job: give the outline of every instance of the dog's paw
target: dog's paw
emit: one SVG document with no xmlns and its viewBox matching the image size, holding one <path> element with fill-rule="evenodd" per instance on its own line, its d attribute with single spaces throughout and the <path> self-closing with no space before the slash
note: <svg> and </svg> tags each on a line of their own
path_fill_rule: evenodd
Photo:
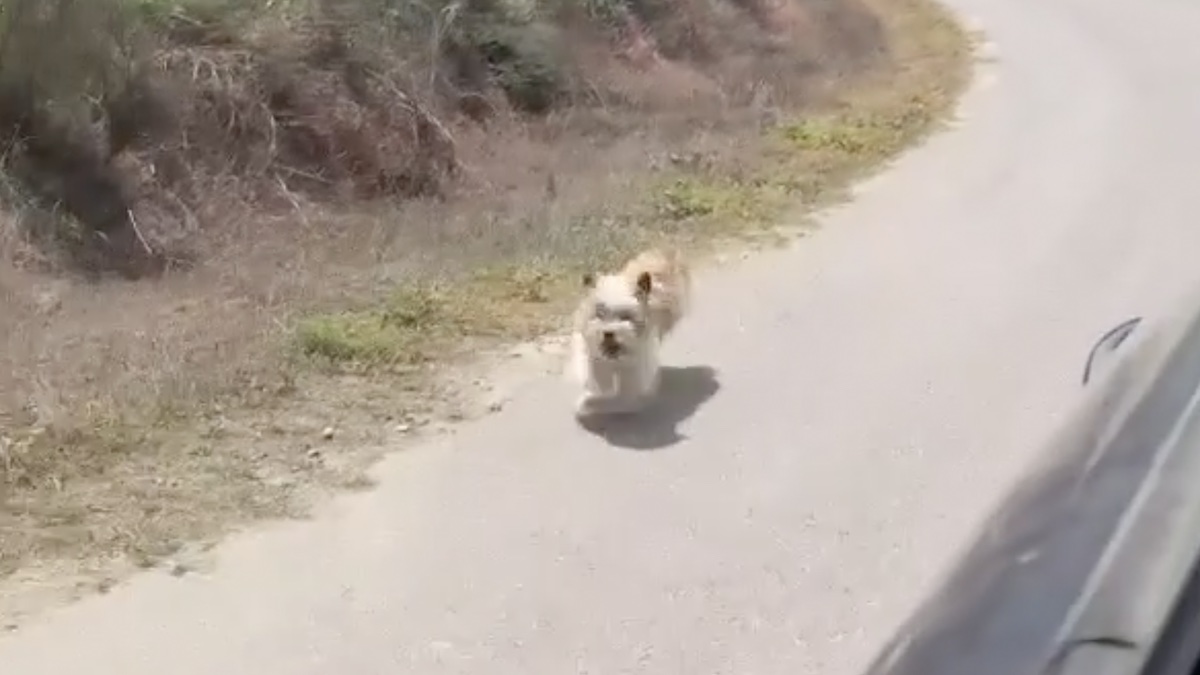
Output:
<svg viewBox="0 0 1200 675">
<path fill-rule="evenodd" d="M 652 405 L 654 398 L 653 393 L 639 393 L 625 396 L 614 402 L 612 408 L 614 413 L 629 415 L 643 412 L 648 409 Z"/>
<path fill-rule="evenodd" d="M 635 393 L 623 393 L 605 399 L 601 402 L 593 404 L 593 409 L 597 412 L 602 414 L 623 416 L 639 414 L 646 410 L 652 403 L 654 397 Z"/>
<path fill-rule="evenodd" d="M 579 396 L 575 404 L 574 410 L 576 417 L 585 417 L 599 412 L 599 400 L 594 394 L 586 393 Z"/>
<path fill-rule="evenodd" d="M 636 402 L 632 402 L 625 396 L 599 394 L 594 392 L 582 395 L 577 399 L 575 407 L 575 414 L 579 418 L 625 414 L 636 410 Z"/>
</svg>

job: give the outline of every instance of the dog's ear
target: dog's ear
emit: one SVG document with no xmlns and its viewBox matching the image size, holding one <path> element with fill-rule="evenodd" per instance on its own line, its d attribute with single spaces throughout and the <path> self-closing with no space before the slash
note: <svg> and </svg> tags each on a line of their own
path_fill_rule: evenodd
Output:
<svg viewBox="0 0 1200 675">
<path fill-rule="evenodd" d="M 638 294 L 643 297 L 648 297 L 652 289 L 652 278 L 650 272 L 643 272 L 637 277 L 636 284 Z"/>
<path fill-rule="evenodd" d="M 582 275 L 581 280 L 583 286 L 587 288 L 592 288 L 595 286 L 596 280 L 595 274 L 591 272 L 587 272 Z"/>
</svg>

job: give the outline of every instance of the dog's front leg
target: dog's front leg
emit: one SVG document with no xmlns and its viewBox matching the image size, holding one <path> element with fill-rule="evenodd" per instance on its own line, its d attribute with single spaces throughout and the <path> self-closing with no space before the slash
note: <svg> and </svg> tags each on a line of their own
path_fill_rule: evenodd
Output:
<svg viewBox="0 0 1200 675">
<path fill-rule="evenodd" d="M 609 406 L 613 412 L 630 413 L 637 412 L 645 408 L 651 401 L 658 388 L 660 377 L 656 350 L 647 350 L 634 362 L 626 364 L 619 374 L 619 380 L 616 394 Z"/>
<path fill-rule="evenodd" d="M 652 398 L 657 392 L 660 382 L 660 365 L 658 343 L 657 339 L 651 338 L 646 345 L 637 362 L 637 367 L 630 375 L 634 380 L 631 384 L 638 397 L 642 399 Z"/>
<path fill-rule="evenodd" d="M 584 415 L 596 412 L 604 412 L 607 407 L 607 403 L 617 395 L 620 384 L 616 370 L 609 364 L 599 360 L 588 359 L 586 363 L 586 376 L 584 380 L 584 391 L 577 401 L 576 406 L 576 414 Z"/>
</svg>

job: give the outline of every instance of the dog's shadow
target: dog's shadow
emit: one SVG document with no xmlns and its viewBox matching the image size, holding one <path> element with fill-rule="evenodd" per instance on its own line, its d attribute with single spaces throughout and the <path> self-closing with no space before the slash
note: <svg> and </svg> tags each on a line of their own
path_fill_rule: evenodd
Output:
<svg viewBox="0 0 1200 675">
<path fill-rule="evenodd" d="M 578 419 L 580 426 L 615 446 L 637 450 L 656 450 L 671 446 L 685 439 L 677 430 L 678 425 L 692 416 L 704 403 L 715 395 L 720 387 L 715 370 L 706 366 L 674 367 L 664 366 L 661 371 L 660 387 L 655 400 L 650 406 L 640 412 L 627 414 L 594 414 Z"/>
</svg>

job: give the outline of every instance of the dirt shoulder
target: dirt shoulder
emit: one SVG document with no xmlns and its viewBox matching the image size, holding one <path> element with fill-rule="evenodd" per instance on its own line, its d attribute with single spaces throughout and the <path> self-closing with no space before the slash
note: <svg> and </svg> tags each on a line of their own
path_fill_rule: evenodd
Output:
<svg viewBox="0 0 1200 675">
<path fill-rule="evenodd" d="M 276 14 L 237 15 L 220 2 L 178 4 L 145 0 L 132 24 L 124 12 L 76 18 L 117 42 L 80 40 L 78 59 L 121 53 L 121 68 L 48 88 L 6 86 L 13 77 L 0 66 L 0 125 L 16 129 L 0 182 L 0 335 L 8 368 L 0 368 L 0 627 L 80 593 L 102 592 L 138 568 L 161 566 L 186 574 L 203 550 L 231 531 L 260 519 L 299 516 L 330 493 L 369 486 L 366 470 L 381 454 L 460 419 L 499 410 L 505 394 L 486 373 L 512 358 L 550 371 L 558 364 L 555 338 L 577 293 L 580 273 L 611 265 L 641 246 L 665 242 L 704 254 L 796 236 L 775 226 L 841 197 L 847 184 L 930 132 L 948 115 L 969 74 L 970 39 L 929 0 L 785 0 L 781 2 L 431 3 L 420 16 L 363 17 L 353 2 L 288 3 Z M 45 99 L 100 101 L 87 115 L 72 117 L 70 105 L 35 105 L 30 91 Z M 9 24 L 6 54 L 36 54 L 36 42 L 16 40 Z"/>
</svg>

